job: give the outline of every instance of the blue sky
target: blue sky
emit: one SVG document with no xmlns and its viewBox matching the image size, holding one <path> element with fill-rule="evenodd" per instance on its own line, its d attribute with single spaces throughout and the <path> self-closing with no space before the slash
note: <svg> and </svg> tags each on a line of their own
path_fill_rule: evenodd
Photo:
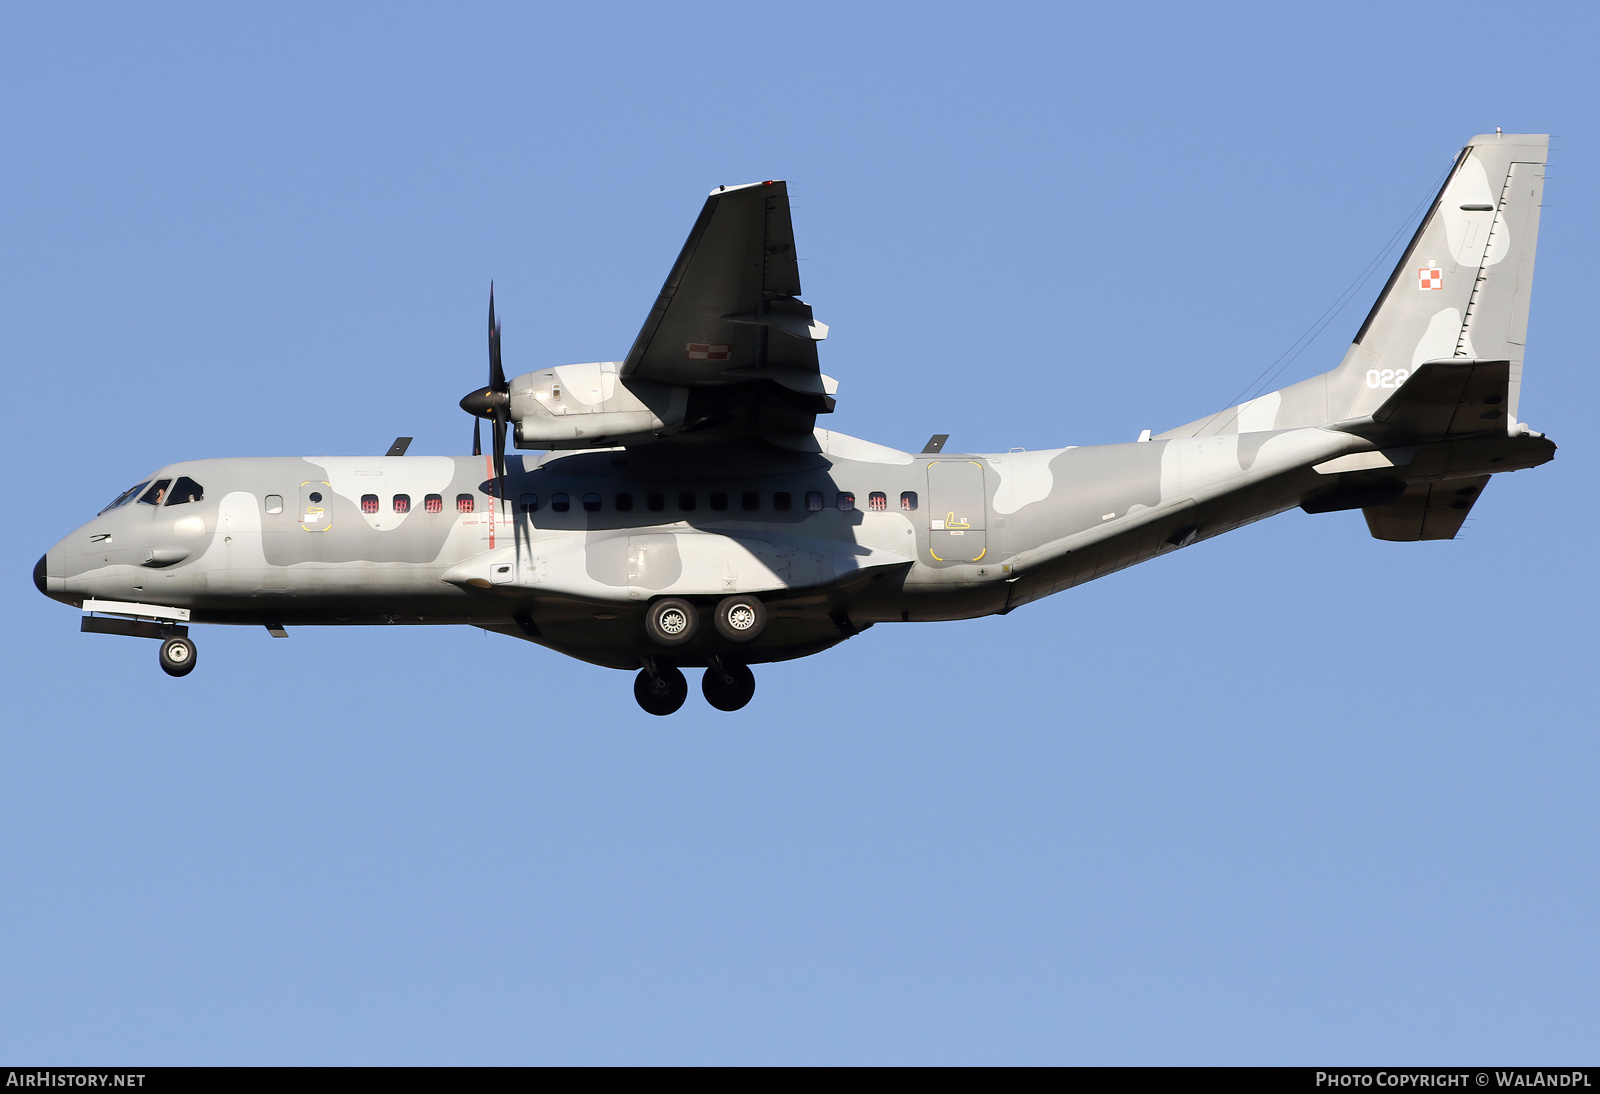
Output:
<svg viewBox="0 0 1600 1094">
<path fill-rule="evenodd" d="M 1597 123 L 1593 9 L 1579 5 L 837 5 L 10 6 L 0 13 L 0 344 L 7 385 L 0 440 L 14 477 L 3 548 L 5 717 L 0 750 L 0 1058 L 45 1063 L 1402 1063 L 1591 1061 L 1600 1047 L 1600 809 L 1596 803 L 1593 316 Z M 807 298 L 832 329 L 822 362 L 842 383 L 833 428 L 910 449 L 938 431 L 970 451 L 1131 440 L 1225 406 L 1325 311 L 1434 187 L 1461 143 L 1492 128 L 1554 133 L 1521 416 L 1562 446 L 1553 465 L 1496 480 L 1453 543 L 1374 542 L 1357 515 L 1290 513 L 993 620 L 879 627 L 819 657 L 760 669 L 757 700 L 735 717 L 692 702 L 667 721 L 638 712 L 626 676 L 472 630 L 201 630 L 198 671 L 179 682 L 158 672 L 152 643 L 78 633 L 75 614 L 32 589 L 32 561 L 144 471 L 186 457 L 380 452 L 400 433 L 421 453 L 466 451 L 472 426 L 455 401 L 484 374 L 483 309 L 495 278 L 510 372 L 623 355 L 711 186 L 787 177 Z M 1285 384 L 1336 364 L 1392 260 L 1283 374 Z"/>
</svg>

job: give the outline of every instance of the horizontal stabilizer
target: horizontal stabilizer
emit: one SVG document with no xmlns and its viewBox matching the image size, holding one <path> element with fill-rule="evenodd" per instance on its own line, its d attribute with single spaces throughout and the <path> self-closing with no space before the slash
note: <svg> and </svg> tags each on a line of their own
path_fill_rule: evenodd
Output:
<svg viewBox="0 0 1600 1094">
<path fill-rule="evenodd" d="M 1382 540 L 1406 542 L 1454 539 L 1489 479 L 1488 475 L 1467 479 L 1453 479 L 1431 484 L 1409 485 L 1399 500 L 1385 505 L 1367 507 L 1363 511 L 1372 537 Z"/>
<path fill-rule="evenodd" d="M 1380 436 L 1390 441 L 1402 438 L 1438 438 L 1506 430 L 1511 362 L 1504 360 L 1457 359 L 1429 360 L 1418 365 L 1395 392 L 1366 418 L 1335 423 L 1333 428 L 1365 436 Z"/>
</svg>

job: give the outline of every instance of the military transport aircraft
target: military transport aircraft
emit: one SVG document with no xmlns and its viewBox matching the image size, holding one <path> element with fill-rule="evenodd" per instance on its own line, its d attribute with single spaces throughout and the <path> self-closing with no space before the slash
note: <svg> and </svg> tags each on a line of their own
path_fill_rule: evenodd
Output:
<svg viewBox="0 0 1600 1094">
<path fill-rule="evenodd" d="M 1473 138 L 1456 163 L 1338 368 L 1159 434 L 1120 444 L 984 455 L 944 451 L 942 435 L 914 455 L 817 427 L 834 406 L 835 381 L 820 373 L 817 344 L 828 332 L 802 301 L 786 186 L 780 180 L 715 189 L 624 360 L 562 365 L 505 379 L 491 289 L 488 382 L 460 400 L 465 411 L 492 423 L 491 453 L 467 457 L 407 456 L 404 437 L 385 456 L 219 459 L 172 464 L 142 478 L 40 559 L 33 574 L 40 592 L 84 610 L 83 631 L 158 638 L 161 668 L 182 677 L 197 663 L 186 623 L 252 624 L 280 637 L 296 625 L 469 623 L 600 665 L 636 671 L 635 698 L 652 715 L 677 711 L 688 693 L 682 668 L 704 667 L 703 694 L 715 708 L 736 711 L 755 693 L 750 665 L 816 654 L 880 622 L 950 620 L 995 614 L 1297 506 L 1313 514 L 1361 508 L 1373 537 L 1401 541 L 1452 539 L 1492 475 L 1550 461 L 1556 446 L 1516 417 L 1548 138 L 1496 133 Z M 540 455 L 506 456 L 507 439 Z"/>
</svg>

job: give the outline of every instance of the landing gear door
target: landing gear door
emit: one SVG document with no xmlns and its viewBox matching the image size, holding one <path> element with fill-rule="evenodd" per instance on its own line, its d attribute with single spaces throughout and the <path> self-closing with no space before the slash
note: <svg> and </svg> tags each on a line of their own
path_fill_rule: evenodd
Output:
<svg viewBox="0 0 1600 1094">
<path fill-rule="evenodd" d="M 929 549 L 934 562 L 973 562 L 981 560 L 986 552 L 986 487 L 984 465 L 974 460 L 933 461 L 927 465 L 928 487 Z"/>
</svg>

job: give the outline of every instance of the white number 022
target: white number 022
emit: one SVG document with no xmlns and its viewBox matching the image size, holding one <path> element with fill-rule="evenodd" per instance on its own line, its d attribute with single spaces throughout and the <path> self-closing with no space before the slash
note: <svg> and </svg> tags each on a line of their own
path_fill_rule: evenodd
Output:
<svg viewBox="0 0 1600 1094">
<path fill-rule="evenodd" d="M 1366 386 L 1371 389 L 1392 389 L 1401 386 L 1409 376 L 1409 369 L 1369 369 L 1366 374 Z"/>
</svg>

